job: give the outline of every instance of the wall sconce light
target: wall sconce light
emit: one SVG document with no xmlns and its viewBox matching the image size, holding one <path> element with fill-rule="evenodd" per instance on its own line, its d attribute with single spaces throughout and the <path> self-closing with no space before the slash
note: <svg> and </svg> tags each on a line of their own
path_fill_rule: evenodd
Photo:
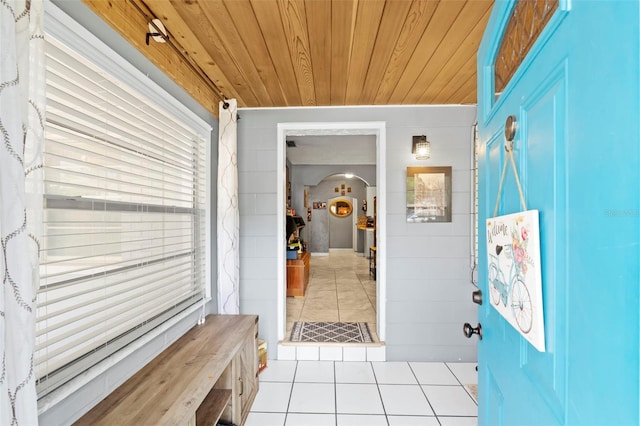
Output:
<svg viewBox="0 0 640 426">
<path fill-rule="evenodd" d="M 430 154 L 431 150 L 430 141 L 429 142 L 424 134 L 420 136 L 413 136 L 412 152 L 417 160 L 426 160 L 430 158 Z"/>
</svg>

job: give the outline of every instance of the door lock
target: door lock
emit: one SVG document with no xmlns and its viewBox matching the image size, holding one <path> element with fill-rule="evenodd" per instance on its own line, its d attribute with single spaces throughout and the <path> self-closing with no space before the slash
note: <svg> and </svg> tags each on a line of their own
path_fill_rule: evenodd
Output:
<svg viewBox="0 0 640 426">
<path fill-rule="evenodd" d="M 476 290 L 472 292 L 472 301 L 477 304 L 480 305 L 482 305 L 482 294 L 481 290 Z"/>
<path fill-rule="evenodd" d="M 517 120 L 515 115 L 509 115 L 506 120 L 504 132 L 506 141 L 508 142 L 512 142 L 514 140 L 518 125 L 517 124 Z"/>
<path fill-rule="evenodd" d="M 464 334 L 467 338 L 471 338 L 474 334 L 477 334 L 479 339 L 482 340 L 482 327 L 480 323 L 478 323 L 476 327 L 472 327 L 469 323 L 465 323 L 463 327 L 463 332 Z"/>
</svg>

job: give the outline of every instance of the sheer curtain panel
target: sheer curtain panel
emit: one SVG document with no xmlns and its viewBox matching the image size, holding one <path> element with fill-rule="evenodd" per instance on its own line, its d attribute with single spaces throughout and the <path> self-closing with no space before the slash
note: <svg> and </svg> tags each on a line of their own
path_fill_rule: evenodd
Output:
<svg viewBox="0 0 640 426">
<path fill-rule="evenodd" d="M 238 173 L 237 150 L 237 103 L 235 99 L 231 99 L 220 103 L 219 115 L 218 176 L 218 203 L 217 208 L 218 216 L 218 314 L 239 314 L 239 214 L 238 199 Z"/>
<path fill-rule="evenodd" d="M 0 147 L 0 235 L 2 254 L 0 261 L 2 284 L 0 292 L 0 348 L 2 355 L 0 374 L 0 425 L 36 425 L 38 421 L 34 368 L 34 348 L 35 314 L 34 297 L 38 281 L 38 268 L 41 192 L 40 175 L 41 174 L 44 108 L 43 5 L 41 0 L 2 0 L 0 4 L 0 134 L 2 140 Z"/>
</svg>

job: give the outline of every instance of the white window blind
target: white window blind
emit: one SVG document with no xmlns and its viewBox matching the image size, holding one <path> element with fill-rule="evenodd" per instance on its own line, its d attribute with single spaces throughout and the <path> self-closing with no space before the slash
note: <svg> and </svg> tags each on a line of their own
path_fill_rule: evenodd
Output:
<svg viewBox="0 0 640 426">
<path fill-rule="evenodd" d="M 38 380 L 38 392 L 41 397 L 191 305 L 201 302 L 205 298 L 206 137 L 182 122 L 167 110 L 153 103 L 47 35 L 47 98 L 44 165 L 44 224 L 41 251 L 40 287 L 37 297 L 36 354 L 35 367 Z"/>
</svg>

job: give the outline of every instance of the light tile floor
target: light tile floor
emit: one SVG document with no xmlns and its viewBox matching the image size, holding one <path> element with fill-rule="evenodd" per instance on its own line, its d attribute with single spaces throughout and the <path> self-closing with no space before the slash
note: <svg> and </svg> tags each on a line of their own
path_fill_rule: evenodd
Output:
<svg viewBox="0 0 640 426">
<path fill-rule="evenodd" d="M 379 362 L 288 361 L 269 360 L 268 366 L 260 375 L 260 388 L 246 423 L 247 426 L 411 426 L 415 425 L 438 426 L 468 426 L 477 424 L 477 405 L 463 385 L 477 383 L 476 363 Z"/>
<path fill-rule="evenodd" d="M 311 256 L 310 265 L 310 281 L 305 296 L 301 298 L 287 297 L 287 337 L 295 321 L 325 321 L 364 322 L 368 323 L 370 331 L 375 335 L 376 327 L 376 282 L 369 274 L 368 261 L 366 257 L 359 256 L 352 251 L 331 251 L 328 256 Z"/>
</svg>

